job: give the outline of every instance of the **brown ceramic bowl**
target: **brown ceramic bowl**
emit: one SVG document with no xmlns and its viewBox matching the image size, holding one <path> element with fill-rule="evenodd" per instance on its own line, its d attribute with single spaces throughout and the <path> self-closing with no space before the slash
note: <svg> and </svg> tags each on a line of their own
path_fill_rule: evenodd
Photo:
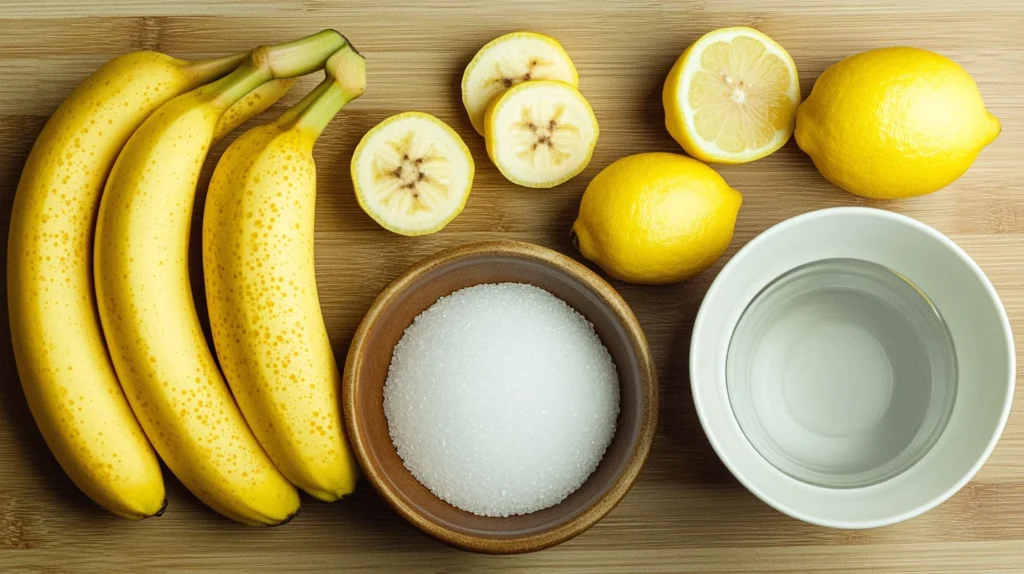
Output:
<svg viewBox="0 0 1024 574">
<path fill-rule="evenodd" d="M 528 243 L 497 241 L 471 244 L 441 252 L 413 266 L 379 295 L 357 330 L 348 355 L 343 381 L 343 408 L 349 436 L 366 478 L 398 513 L 426 533 L 453 546 L 472 551 L 497 554 L 529 552 L 553 546 L 578 535 L 597 522 L 623 498 L 641 470 L 655 433 L 658 395 L 655 370 L 642 329 L 628 306 L 614 289 L 588 268 L 554 251 Z M 568 303 L 591 322 L 616 363 L 620 386 L 620 407 L 615 436 L 597 469 L 578 490 L 556 505 L 530 514 L 500 518 L 479 516 L 460 510 L 435 496 L 406 469 L 392 444 L 383 408 L 383 389 L 395 345 L 416 316 L 442 297 L 465 287 L 498 282 L 528 283 L 547 290 Z"/>
</svg>

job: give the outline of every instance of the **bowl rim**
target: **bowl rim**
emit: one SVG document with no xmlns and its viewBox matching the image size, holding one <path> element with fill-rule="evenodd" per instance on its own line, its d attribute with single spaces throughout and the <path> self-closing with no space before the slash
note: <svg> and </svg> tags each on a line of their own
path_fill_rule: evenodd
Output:
<svg viewBox="0 0 1024 574">
<path fill-rule="evenodd" d="M 516 554 L 536 551 L 557 545 L 586 531 L 615 507 L 629 491 L 647 460 L 656 432 L 659 402 L 656 368 L 642 327 L 626 302 L 612 286 L 595 272 L 573 259 L 554 250 L 531 243 L 509 240 L 490 240 L 470 243 L 442 250 L 419 261 L 402 273 L 380 292 L 361 321 L 350 344 L 342 377 L 342 409 L 348 438 L 362 470 L 368 481 L 392 509 L 423 532 L 455 548 L 487 554 Z M 533 260 L 557 268 L 566 273 L 597 295 L 617 316 L 627 334 L 640 371 L 641 394 L 649 403 L 649 408 L 643 409 L 636 443 L 622 472 L 604 495 L 571 519 L 549 529 L 524 536 L 494 538 L 475 536 L 451 530 L 427 519 L 405 504 L 381 479 L 382 471 L 370 463 L 356 407 L 360 395 L 355 383 L 359 378 L 363 360 L 362 356 L 370 328 L 398 294 L 402 292 L 414 281 L 439 265 L 472 256 L 487 254 L 502 255 Z"/>
<path fill-rule="evenodd" d="M 701 426 L 718 457 L 737 480 L 760 500 L 790 517 L 820 526 L 842 529 L 865 529 L 891 525 L 919 516 L 946 501 L 965 486 L 977 473 L 988 459 L 1002 435 L 1012 408 L 1016 377 L 1016 359 L 1012 328 L 1005 307 L 988 277 L 974 259 L 960 246 L 944 234 L 932 227 L 907 215 L 878 208 L 854 206 L 846 206 L 814 210 L 794 216 L 775 224 L 759 234 L 742 247 L 726 264 L 710 286 L 695 317 L 689 355 L 691 392 Z M 735 454 L 724 447 L 718 439 L 715 425 L 708 419 L 712 415 L 702 401 L 702 396 L 719 383 L 701 383 L 695 375 L 695 368 L 701 348 L 699 339 L 701 327 L 710 320 L 708 306 L 704 304 L 729 278 L 732 269 L 742 263 L 742 254 L 752 251 L 769 238 L 789 232 L 811 220 L 843 215 L 853 215 L 871 219 L 884 219 L 913 228 L 925 234 L 939 245 L 953 253 L 979 281 L 998 314 L 1004 342 L 1007 347 L 1008 367 L 1009 374 L 999 418 L 991 436 L 973 464 L 961 478 L 930 500 L 906 511 L 862 520 L 838 520 L 818 515 L 812 515 L 787 507 L 757 485 L 756 480 L 741 473 L 732 458 Z M 817 489 L 822 489 L 787 476 L 786 480 Z"/>
</svg>

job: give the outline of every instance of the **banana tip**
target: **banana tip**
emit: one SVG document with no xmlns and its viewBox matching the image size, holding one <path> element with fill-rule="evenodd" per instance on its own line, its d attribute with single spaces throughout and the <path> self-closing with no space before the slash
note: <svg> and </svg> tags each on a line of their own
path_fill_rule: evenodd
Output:
<svg viewBox="0 0 1024 574">
<path fill-rule="evenodd" d="M 150 517 L 158 517 L 162 516 L 165 512 L 168 506 L 168 499 L 165 497 L 162 502 L 161 507 Z"/>
<path fill-rule="evenodd" d="M 286 517 L 280 522 L 275 524 L 271 526 L 281 526 L 285 525 L 289 523 L 299 514 L 299 510 L 295 511 Z"/>
</svg>

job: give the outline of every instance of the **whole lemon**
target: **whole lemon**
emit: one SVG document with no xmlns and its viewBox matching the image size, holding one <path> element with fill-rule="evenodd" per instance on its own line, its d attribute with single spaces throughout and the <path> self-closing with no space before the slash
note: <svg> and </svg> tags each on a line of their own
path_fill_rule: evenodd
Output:
<svg viewBox="0 0 1024 574">
<path fill-rule="evenodd" d="M 829 67 L 817 80 L 810 95 L 798 108 L 795 135 L 799 147 L 807 153 L 825 178 L 849 192 L 866 197 L 885 199 L 910 197 L 933 192 L 950 184 L 966 172 L 982 148 L 997 138 L 1001 128 L 998 119 L 987 112 L 976 84 L 966 71 L 950 59 L 926 50 L 906 47 L 895 47 L 868 51 L 844 59 Z"/>
<path fill-rule="evenodd" d="M 729 186 L 717 172 L 697 160 L 671 153 L 643 153 L 619 159 L 602 170 L 589 184 L 583 196 L 578 217 L 572 228 L 575 243 L 582 255 L 597 264 L 612 277 L 627 282 L 645 284 L 666 284 L 690 278 L 713 264 L 729 246 L 742 199 L 741 194 Z"/>
</svg>

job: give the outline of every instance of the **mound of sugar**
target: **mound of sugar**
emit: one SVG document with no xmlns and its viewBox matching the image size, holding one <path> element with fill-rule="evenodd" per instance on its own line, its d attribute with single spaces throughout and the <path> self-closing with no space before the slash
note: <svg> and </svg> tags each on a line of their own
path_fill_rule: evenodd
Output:
<svg viewBox="0 0 1024 574">
<path fill-rule="evenodd" d="M 384 408 L 391 438 L 405 465 L 418 480 L 440 498 L 461 509 L 483 516 L 505 516 L 529 513 L 557 504 L 578 488 L 596 468 L 613 437 L 619 408 L 618 378 L 613 360 L 588 321 L 557 297 L 532 285 L 506 283 L 473 286 L 443 297 L 416 318 L 395 347 L 384 392 Z"/>
</svg>

